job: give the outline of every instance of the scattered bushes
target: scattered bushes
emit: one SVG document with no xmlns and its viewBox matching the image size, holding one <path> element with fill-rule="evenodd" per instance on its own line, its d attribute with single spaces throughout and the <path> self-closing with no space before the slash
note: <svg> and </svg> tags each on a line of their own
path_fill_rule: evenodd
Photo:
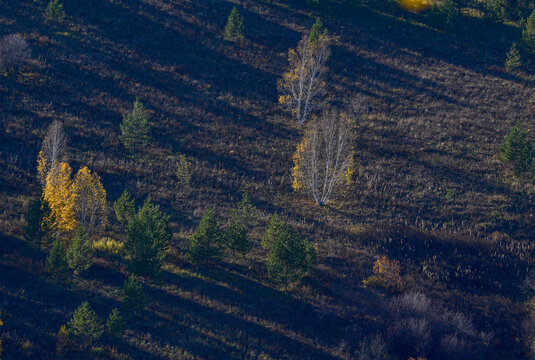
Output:
<svg viewBox="0 0 535 360">
<path fill-rule="evenodd" d="M 401 286 L 401 282 L 400 269 L 399 261 L 388 259 L 385 255 L 376 261 L 373 267 L 373 271 L 374 275 L 364 280 L 363 284 L 367 286 L 377 286 L 384 287 L 391 290 L 399 290 Z"/>
<path fill-rule="evenodd" d="M 95 241 L 94 240 L 92 246 L 93 250 L 115 256 L 122 255 L 124 250 L 124 243 L 110 238 L 105 237 Z"/>
<path fill-rule="evenodd" d="M 499 147 L 498 151 L 500 160 L 504 162 L 511 163 L 513 166 L 514 176 L 523 176 L 531 174 L 533 170 L 532 161 L 533 155 L 531 142 L 527 138 L 527 134 L 523 127 L 519 125 L 516 125 L 512 127 Z"/>
<path fill-rule="evenodd" d="M 243 18 L 236 8 L 234 7 L 229 16 L 225 27 L 224 32 L 225 39 L 232 41 L 238 41 L 244 38 L 244 33 L 243 35 L 244 29 Z"/>
<path fill-rule="evenodd" d="M 21 36 L 17 34 L 12 34 L 4 36 L 0 40 L 0 69 L 5 70 L 17 68 L 19 66 L 26 60 L 30 58 L 31 54 L 30 46 L 26 40 Z"/>
<path fill-rule="evenodd" d="M 408 293 L 392 299 L 388 304 L 387 337 L 389 346 L 394 353 L 402 358 L 416 357 L 422 357 L 430 359 L 445 360 L 454 359 L 459 360 L 468 359 L 472 360 L 480 358 L 483 354 L 483 350 L 488 344 L 489 338 L 487 334 L 477 332 L 471 321 L 462 314 L 449 311 L 442 306 L 432 301 L 421 293 Z"/>
</svg>

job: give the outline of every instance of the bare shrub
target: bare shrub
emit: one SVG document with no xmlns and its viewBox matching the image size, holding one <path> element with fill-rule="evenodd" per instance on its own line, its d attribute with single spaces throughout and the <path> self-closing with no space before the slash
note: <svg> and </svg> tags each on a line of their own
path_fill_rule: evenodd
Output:
<svg viewBox="0 0 535 360">
<path fill-rule="evenodd" d="M 17 34 L 11 34 L 5 36 L 0 39 L 0 69 L 5 69 L 16 68 L 21 65 L 22 62 L 30 58 L 31 54 L 30 47 L 28 43 L 21 35 Z"/>
<path fill-rule="evenodd" d="M 434 302 L 421 293 L 408 293 L 392 299 L 388 305 L 389 317 L 389 325 L 387 329 L 389 345 L 392 351 L 403 358 L 414 357 L 422 357 L 436 359 L 476 359 L 483 354 L 483 350 L 489 340 L 486 334 L 477 332 L 470 319 L 460 313 L 449 311 L 441 305 Z"/>
<path fill-rule="evenodd" d="M 366 338 L 360 345 L 360 349 L 358 353 L 358 360 L 385 360 L 388 358 L 387 353 L 387 346 L 384 340 L 378 333 L 377 335 L 371 338 Z"/>
</svg>

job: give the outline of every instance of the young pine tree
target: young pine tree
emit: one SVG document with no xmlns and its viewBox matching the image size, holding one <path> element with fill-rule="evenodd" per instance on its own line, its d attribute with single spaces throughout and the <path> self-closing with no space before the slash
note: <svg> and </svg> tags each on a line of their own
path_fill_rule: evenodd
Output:
<svg viewBox="0 0 535 360">
<path fill-rule="evenodd" d="M 315 263 L 316 255 L 315 250 L 312 244 L 306 240 L 302 241 L 296 231 L 289 226 L 285 226 L 277 235 L 271 247 L 270 253 L 267 260 L 268 273 L 273 280 L 285 286 L 291 283 L 298 281 L 307 274 L 309 270 Z"/>
<path fill-rule="evenodd" d="M 72 317 L 67 325 L 68 332 L 74 339 L 83 343 L 85 348 L 86 348 L 101 337 L 104 331 L 104 327 L 99 317 L 91 308 L 88 302 L 86 300 L 75 310 Z"/>
<path fill-rule="evenodd" d="M 516 43 L 513 43 L 513 44 L 507 54 L 507 57 L 505 63 L 505 68 L 507 72 L 512 72 L 518 69 L 522 66 L 521 57 L 519 50 Z"/>
<path fill-rule="evenodd" d="M 121 196 L 114 202 L 113 206 L 116 216 L 117 220 L 122 223 L 128 223 L 134 218 L 135 214 L 135 203 L 129 192 L 125 189 Z"/>
<path fill-rule="evenodd" d="M 25 215 L 26 225 L 25 237 L 28 242 L 35 244 L 41 249 L 51 232 L 48 219 L 51 217 L 51 211 L 47 201 L 41 196 L 31 201 L 29 209 Z"/>
<path fill-rule="evenodd" d="M 320 18 L 317 18 L 311 29 L 309 37 L 309 40 L 310 44 L 314 44 L 320 37 L 325 36 L 326 36 L 328 32 L 326 28 L 324 28 L 323 24 Z"/>
<path fill-rule="evenodd" d="M 128 225 L 127 230 L 127 239 L 124 246 L 124 249 L 131 266 L 133 272 L 140 275 L 151 275 L 159 273 L 167 252 L 168 243 L 172 236 L 171 229 L 169 225 L 169 217 L 161 211 L 158 205 L 154 204 L 149 196 L 145 201 L 142 207 Z"/>
<path fill-rule="evenodd" d="M 225 241 L 228 247 L 232 250 L 234 254 L 237 252 L 241 254 L 245 258 L 246 254 L 252 249 L 252 245 L 248 237 L 247 231 L 245 226 L 242 220 L 235 216 L 232 219 L 230 224 L 226 230 L 224 235 Z"/>
<path fill-rule="evenodd" d="M 211 209 L 205 213 L 198 226 L 191 238 L 188 252 L 191 260 L 194 264 L 207 264 L 219 260 L 221 253 L 221 244 L 223 239 L 223 235 L 220 230 L 220 223 L 213 210 Z"/>
<path fill-rule="evenodd" d="M 271 218 L 268 228 L 261 240 L 261 243 L 264 248 L 269 250 L 281 231 L 283 231 L 285 224 L 279 218 L 277 213 L 274 213 Z"/>
<path fill-rule="evenodd" d="M 131 151 L 140 151 L 143 147 L 147 145 L 150 139 L 150 127 L 147 113 L 142 103 L 137 98 L 134 103 L 134 109 L 129 113 L 123 116 L 123 120 L 120 126 L 121 132 L 120 139 L 125 147 L 126 148 Z"/>
<path fill-rule="evenodd" d="M 532 144 L 527 138 L 527 134 L 523 127 L 519 125 L 514 125 L 500 145 L 498 151 L 500 160 L 504 162 L 511 163 L 513 166 L 514 176 L 523 176 L 533 173 L 533 168 L 532 161 L 533 157 Z"/>
<path fill-rule="evenodd" d="M 143 310 L 147 302 L 143 289 L 142 284 L 138 282 L 136 278 L 132 275 L 126 280 L 121 293 L 121 312 L 129 317 L 133 314 Z"/>
<path fill-rule="evenodd" d="M 191 180 L 191 173 L 189 167 L 189 163 L 185 155 L 180 155 L 176 173 L 179 185 L 179 190 L 180 192 L 184 192 L 189 188 Z"/>
<path fill-rule="evenodd" d="M 240 201 L 237 205 L 233 212 L 233 217 L 239 218 L 243 223 L 245 227 L 250 227 L 255 223 L 256 219 L 255 215 L 256 209 L 248 193 L 244 192 Z"/>
<path fill-rule="evenodd" d="M 108 318 L 106 323 L 106 327 L 107 329 L 109 334 L 116 335 L 122 332 L 125 324 L 122 316 L 117 308 L 113 309 Z"/>
<path fill-rule="evenodd" d="M 47 20 L 56 22 L 60 23 L 64 21 L 65 15 L 64 9 L 63 8 L 63 4 L 59 1 L 61 0 L 51 0 L 47 6 L 45 10 L 45 15 Z"/>
<path fill-rule="evenodd" d="M 79 228 L 76 232 L 75 237 L 73 241 L 67 250 L 66 255 L 69 267 L 73 270 L 73 274 L 77 277 L 80 273 L 86 270 L 91 266 L 94 253 L 91 243 L 87 237 L 85 230 Z"/>
<path fill-rule="evenodd" d="M 52 248 L 46 259 L 46 266 L 47 270 L 53 277 L 57 278 L 61 278 L 66 275 L 69 267 L 65 253 L 65 249 L 60 240 L 56 239 L 53 243 Z"/>
<path fill-rule="evenodd" d="M 243 35 L 244 29 L 243 18 L 236 8 L 234 7 L 229 16 L 225 27 L 224 32 L 225 39 L 232 41 L 236 41 L 240 40 L 244 38 L 244 33 Z"/>
<path fill-rule="evenodd" d="M 528 18 L 522 32 L 522 39 L 525 47 L 531 51 L 535 51 L 535 10 L 533 10 L 533 11 Z"/>
</svg>

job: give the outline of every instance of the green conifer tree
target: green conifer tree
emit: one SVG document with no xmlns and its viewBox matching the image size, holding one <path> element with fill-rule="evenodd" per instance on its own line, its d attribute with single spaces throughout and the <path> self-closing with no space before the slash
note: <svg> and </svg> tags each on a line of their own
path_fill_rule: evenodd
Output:
<svg viewBox="0 0 535 360">
<path fill-rule="evenodd" d="M 171 238 L 172 234 L 169 222 L 169 217 L 161 211 L 159 206 L 153 203 L 149 195 L 142 207 L 128 225 L 127 230 L 127 239 L 124 245 L 124 249 L 131 266 L 134 273 L 142 275 L 153 275 L 158 274 L 160 270 L 167 253 L 168 243 Z"/>
<path fill-rule="evenodd" d="M 271 278 L 275 281 L 285 285 L 298 281 L 305 276 L 311 267 L 315 264 L 316 254 L 312 243 L 306 240 L 302 241 L 296 231 L 289 226 L 284 226 L 283 230 L 278 233 L 273 242 L 267 261 L 268 272 Z"/>
<path fill-rule="evenodd" d="M 86 348 L 101 337 L 104 331 L 104 327 L 99 317 L 91 308 L 88 302 L 84 301 L 74 312 L 72 317 L 68 323 L 67 328 L 70 336 L 79 341 L 83 342 L 85 348 Z"/>
<path fill-rule="evenodd" d="M 94 253 L 91 243 L 87 237 L 86 232 L 80 227 L 76 232 L 74 240 L 68 248 L 66 254 L 67 260 L 69 267 L 73 270 L 73 274 L 77 277 L 80 273 L 86 270 L 91 266 Z"/>
<path fill-rule="evenodd" d="M 527 49 L 531 51 L 535 51 L 535 10 L 533 10 L 533 11 L 528 18 L 525 24 L 524 28 L 522 32 L 522 38 L 524 45 Z"/>
<path fill-rule="evenodd" d="M 143 147 L 147 145 L 150 139 L 150 127 L 147 113 L 142 103 L 137 98 L 134 103 L 134 109 L 129 113 L 123 116 L 123 121 L 120 125 L 121 132 L 120 139 L 126 148 L 131 151 L 140 151 Z"/>
<path fill-rule="evenodd" d="M 532 174 L 533 170 L 532 160 L 533 158 L 532 144 L 527 138 L 527 134 L 523 127 L 519 125 L 514 125 L 500 145 L 498 151 L 500 160 L 504 162 L 512 163 L 515 176 L 520 176 Z"/>
<path fill-rule="evenodd" d="M 226 230 L 224 236 L 226 245 L 235 253 L 238 252 L 245 258 L 246 254 L 251 250 L 252 246 L 248 236 L 246 228 L 243 222 L 239 217 L 233 216 L 230 224 Z"/>
<path fill-rule="evenodd" d="M 239 218 L 243 223 L 245 227 L 253 226 L 256 220 L 255 216 L 256 208 L 253 203 L 248 193 L 244 192 L 240 201 L 232 212 L 233 212 L 233 217 Z"/>
<path fill-rule="evenodd" d="M 320 18 L 317 18 L 311 29 L 309 36 L 309 42 L 310 44 L 314 44 L 321 36 L 326 36 L 328 32 L 326 28 L 323 27 L 323 24 Z"/>
<path fill-rule="evenodd" d="M 65 17 L 65 13 L 63 8 L 63 4 L 58 0 L 51 0 L 47 6 L 45 10 L 45 15 L 47 20 L 52 21 L 58 22 L 59 23 L 63 22 Z"/>
<path fill-rule="evenodd" d="M 518 69 L 522 66 L 521 57 L 519 50 L 516 43 L 513 43 L 510 49 L 507 54 L 507 57 L 505 63 L 505 67 L 507 72 L 512 72 Z"/>
<path fill-rule="evenodd" d="M 143 310 L 147 302 L 147 300 L 142 285 L 132 274 L 126 281 L 121 292 L 121 309 L 122 313 L 129 317 L 133 314 L 139 312 Z"/>
<path fill-rule="evenodd" d="M 46 261 L 46 266 L 47 270 L 50 274 L 56 278 L 60 278 L 67 274 L 68 268 L 68 264 L 66 256 L 64 247 L 59 239 L 56 239 L 53 243 L 52 249 L 48 255 Z"/>
<path fill-rule="evenodd" d="M 221 245 L 223 236 L 220 230 L 220 223 L 216 216 L 214 211 L 211 209 L 205 213 L 198 226 L 191 238 L 188 253 L 192 262 L 196 264 L 207 264 L 219 260 L 221 253 Z"/>
<path fill-rule="evenodd" d="M 268 228 L 261 241 L 262 245 L 265 249 L 270 249 L 275 240 L 280 232 L 284 229 L 285 224 L 280 220 L 277 213 L 272 215 Z"/>
<path fill-rule="evenodd" d="M 224 31 L 225 39 L 233 41 L 237 41 L 244 38 L 244 29 L 243 18 L 236 8 L 234 7 L 229 16 Z"/>
<path fill-rule="evenodd" d="M 29 242 L 37 245 L 40 250 L 51 232 L 50 226 L 46 220 L 50 217 L 51 211 L 47 201 L 41 196 L 31 201 L 30 206 L 25 216 L 26 224 L 25 239 Z"/>
<path fill-rule="evenodd" d="M 108 318 L 106 323 L 106 327 L 109 333 L 113 335 L 116 335 L 122 332 L 125 324 L 122 316 L 120 313 L 119 309 L 115 308 L 116 309 L 113 309 Z"/>
<path fill-rule="evenodd" d="M 184 192 L 189 188 L 191 180 L 191 173 L 189 167 L 189 163 L 185 155 L 180 155 L 176 173 L 179 185 L 179 190 L 180 192 Z"/>
<path fill-rule="evenodd" d="M 117 199 L 113 205 L 117 220 L 122 223 L 128 223 L 134 218 L 135 214 L 135 203 L 129 192 L 125 189 L 121 196 Z"/>
</svg>

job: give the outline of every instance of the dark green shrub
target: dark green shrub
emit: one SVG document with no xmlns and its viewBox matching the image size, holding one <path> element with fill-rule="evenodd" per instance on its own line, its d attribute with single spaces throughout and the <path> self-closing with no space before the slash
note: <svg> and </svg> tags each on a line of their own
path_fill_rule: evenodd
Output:
<svg viewBox="0 0 535 360">
<path fill-rule="evenodd" d="M 499 159 L 504 162 L 510 163 L 513 165 L 514 175 L 519 176 L 530 174 L 533 170 L 532 161 L 533 155 L 531 143 L 527 139 L 526 131 L 519 125 L 515 125 L 511 129 L 502 142 L 498 149 L 499 155 Z"/>
<path fill-rule="evenodd" d="M 123 288 L 121 292 L 121 312 L 126 315 L 130 316 L 135 313 L 139 312 L 143 310 L 147 302 L 145 294 L 143 290 L 142 284 L 138 282 L 136 278 L 132 275 L 126 280 Z"/>
<path fill-rule="evenodd" d="M 47 6 L 45 10 L 45 15 L 47 20 L 61 23 L 62 22 L 63 22 L 65 17 L 65 13 L 63 8 L 63 4 L 58 0 L 51 0 Z"/>
<path fill-rule="evenodd" d="M 302 241 L 296 231 L 289 226 L 284 226 L 282 230 L 278 232 L 271 247 L 269 256 L 267 260 L 267 266 L 270 277 L 275 281 L 285 285 L 298 281 L 305 276 L 311 267 L 315 264 L 316 254 L 312 243 L 306 240 Z"/>
<path fill-rule="evenodd" d="M 135 204 L 129 192 L 125 189 L 121 196 L 115 201 L 113 205 L 117 220 L 122 223 L 128 223 L 134 218 L 135 214 Z"/>
<path fill-rule="evenodd" d="M 158 205 L 154 204 L 149 196 L 145 201 L 142 207 L 128 225 L 127 230 L 127 239 L 124 245 L 124 250 L 133 272 L 142 275 L 153 275 L 159 273 L 160 270 L 167 253 L 168 243 L 172 236 L 171 229 L 169 225 L 169 217 L 161 211 Z"/>
<path fill-rule="evenodd" d="M 244 29 L 243 18 L 236 8 L 234 7 L 229 16 L 225 27 L 224 32 L 225 39 L 233 41 L 237 41 L 244 38 L 244 33 L 243 35 Z"/>
<path fill-rule="evenodd" d="M 104 327 L 98 315 L 92 310 L 87 301 L 85 301 L 75 310 L 72 317 L 68 323 L 67 328 L 69 336 L 78 341 L 82 342 L 86 348 L 101 337 L 104 331 Z"/>
<path fill-rule="evenodd" d="M 223 235 L 220 229 L 220 223 L 214 211 L 211 209 L 205 213 L 198 226 L 191 238 L 188 252 L 191 260 L 194 264 L 206 264 L 217 261 L 221 258 L 221 245 L 223 241 Z"/>
<path fill-rule="evenodd" d="M 67 260 L 69 267 L 73 270 L 73 274 L 77 276 L 82 272 L 86 270 L 91 266 L 94 253 L 92 246 L 84 230 L 79 228 L 76 233 L 73 241 L 67 250 L 66 254 Z"/>
</svg>

